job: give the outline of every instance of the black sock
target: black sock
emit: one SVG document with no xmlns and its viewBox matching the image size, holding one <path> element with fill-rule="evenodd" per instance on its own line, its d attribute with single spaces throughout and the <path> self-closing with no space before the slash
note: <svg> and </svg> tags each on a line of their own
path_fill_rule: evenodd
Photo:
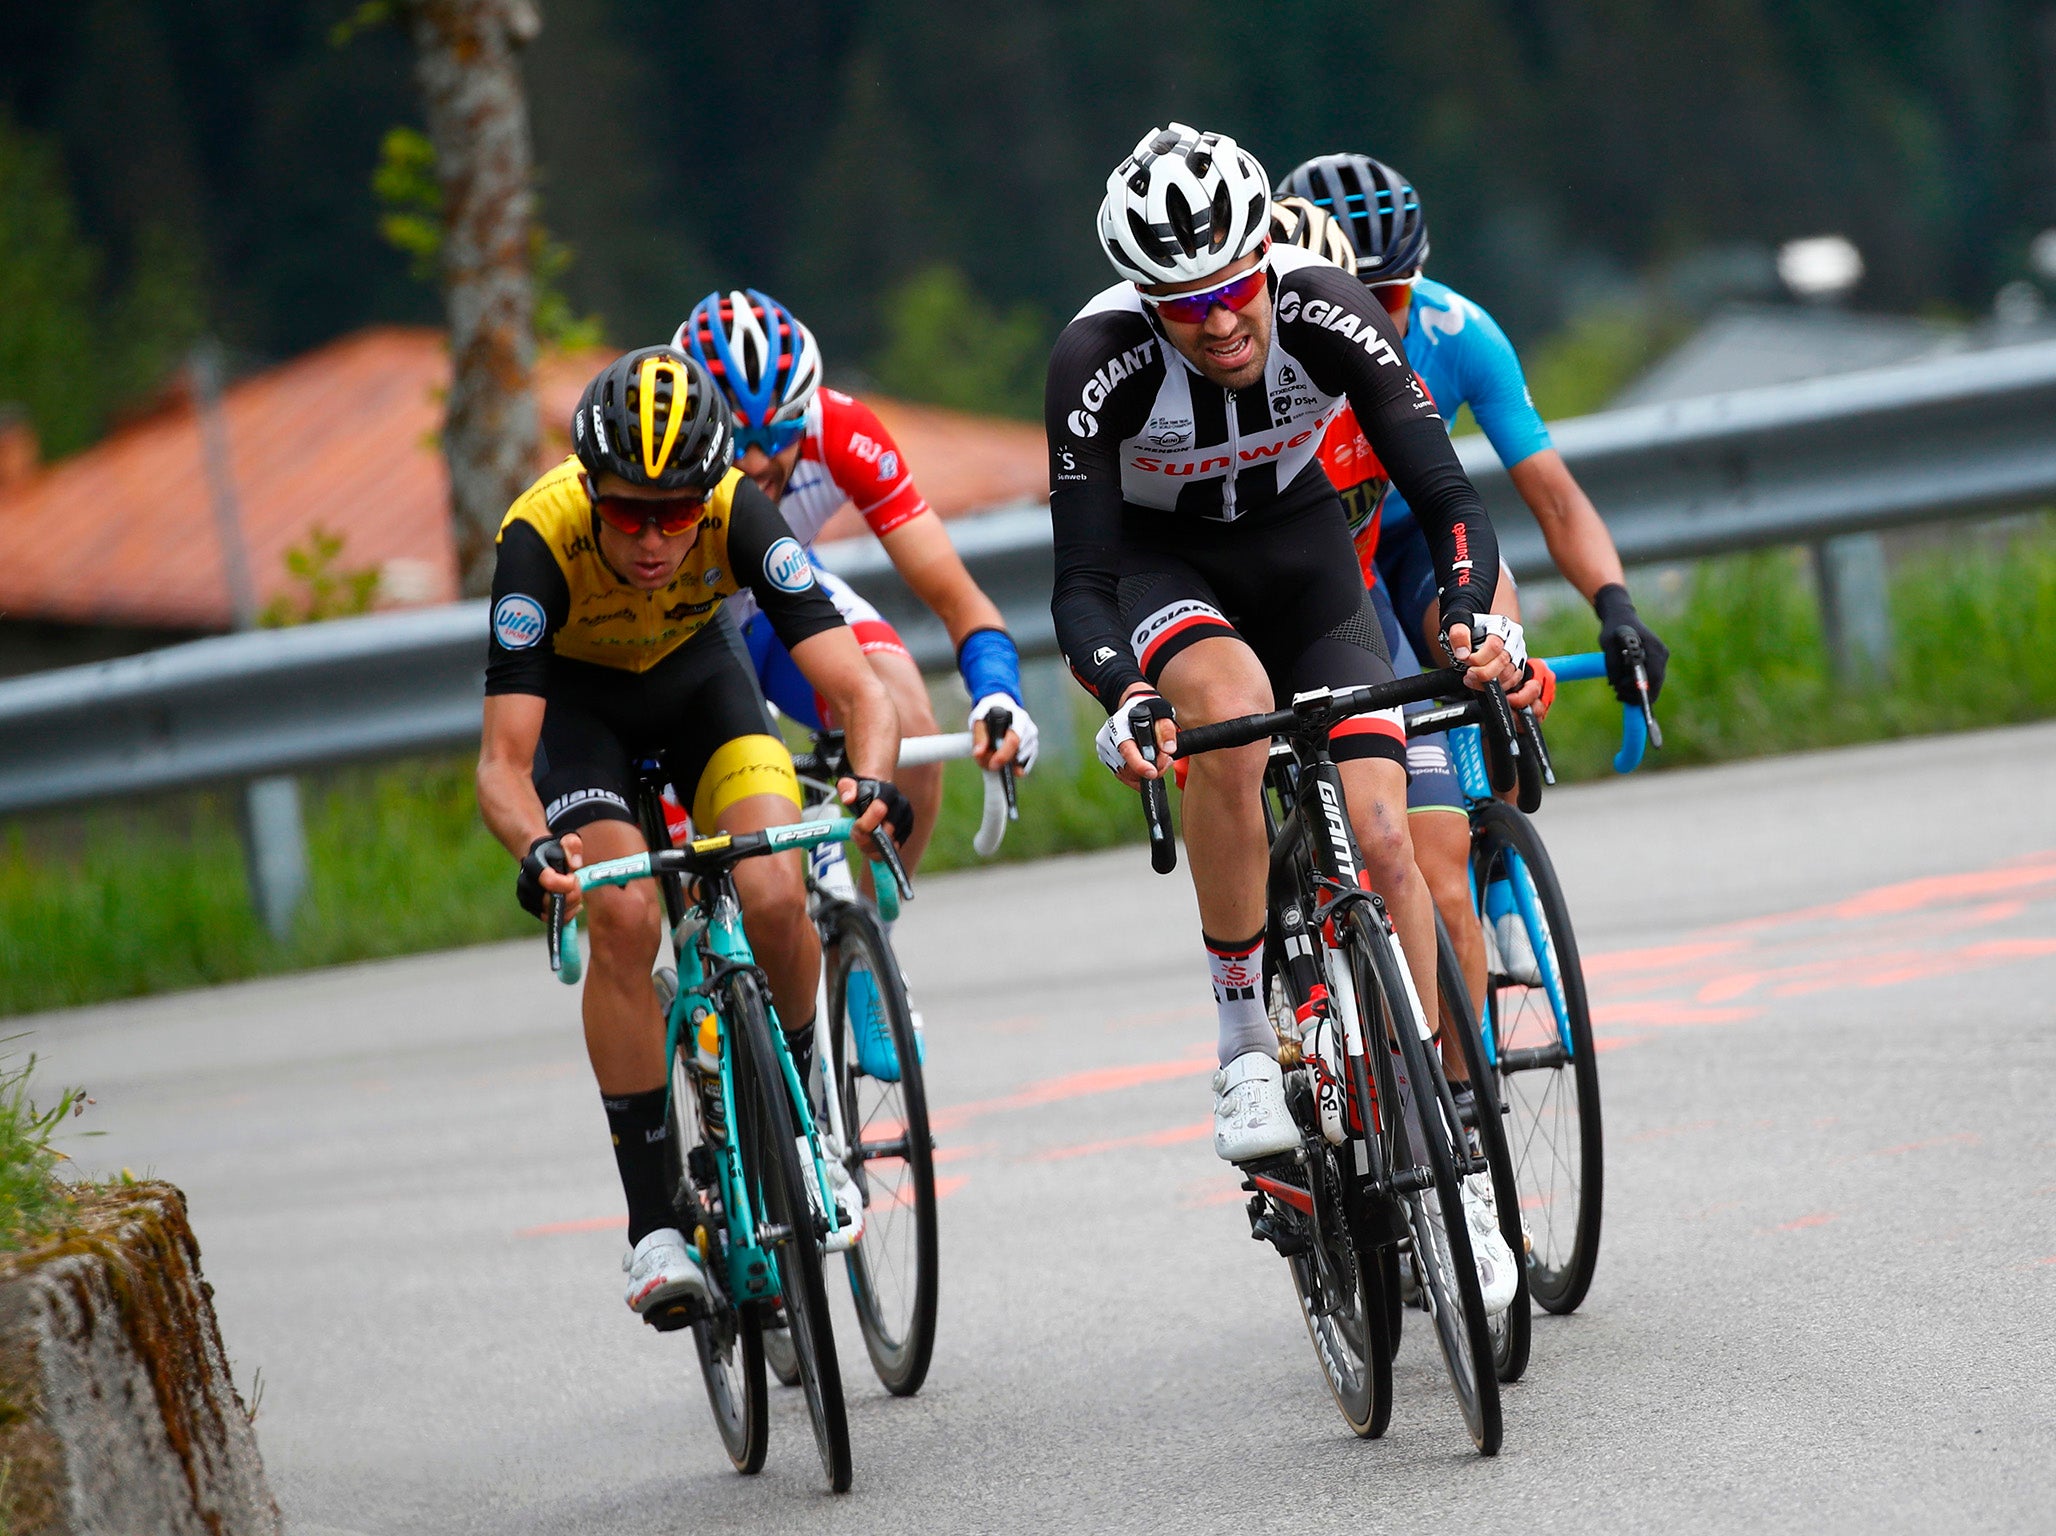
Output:
<svg viewBox="0 0 2056 1536">
<path fill-rule="evenodd" d="M 809 1074 L 812 1068 L 815 1046 L 815 1020 L 811 1017 L 806 1023 L 785 1032 L 785 1042 L 803 1086 L 809 1084 Z"/>
<path fill-rule="evenodd" d="M 675 1225 L 676 1219 L 667 1188 L 666 1154 L 670 1131 L 666 1116 L 667 1088 L 660 1086 L 647 1091 L 619 1097 L 602 1095 L 628 1211 L 628 1240 L 632 1247 L 651 1231 Z"/>
</svg>

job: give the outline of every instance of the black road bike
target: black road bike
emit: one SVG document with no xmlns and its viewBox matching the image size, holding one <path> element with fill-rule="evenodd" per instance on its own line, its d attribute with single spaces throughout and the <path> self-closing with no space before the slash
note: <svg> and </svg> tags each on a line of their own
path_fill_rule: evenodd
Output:
<svg viewBox="0 0 2056 1536">
<path fill-rule="evenodd" d="M 1340 772 L 1329 753 L 1329 732 L 1350 716 L 1463 692 L 1462 673 L 1453 668 L 1377 685 L 1300 694 L 1289 708 L 1180 731 L 1177 756 L 1272 741 L 1264 782 L 1264 810 L 1270 842 L 1265 969 L 1299 1147 L 1243 1166 L 1253 1238 L 1271 1242 L 1288 1262 L 1308 1333 L 1337 1406 L 1358 1436 L 1378 1437 L 1390 1422 L 1400 1266 L 1410 1265 L 1472 1439 L 1482 1454 L 1497 1454 L 1502 1433 L 1493 1323 L 1485 1311 L 1462 1198 L 1463 1179 L 1488 1170 L 1488 1159 L 1474 1152 L 1382 899 L 1365 888 Z M 1164 783 L 1155 779 L 1143 790 L 1154 868 L 1167 874 L 1177 862 Z M 1493 764 L 1510 788 L 1514 778 L 1514 726 L 1502 692 L 1485 696 L 1501 723 Z"/>
</svg>

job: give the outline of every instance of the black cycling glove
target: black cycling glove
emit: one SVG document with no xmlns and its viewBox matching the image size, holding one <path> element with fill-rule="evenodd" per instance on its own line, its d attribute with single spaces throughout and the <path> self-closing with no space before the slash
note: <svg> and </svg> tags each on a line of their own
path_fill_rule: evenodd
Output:
<svg viewBox="0 0 2056 1536">
<path fill-rule="evenodd" d="M 545 866 L 563 873 L 569 873 L 569 862 L 562 845 L 554 835 L 547 835 L 533 840 L 528 852 L 521 860 L 516 886 L 517 899 L 523 909 L 540 920 L 544 915 L 547 894 L 540 883 L 540 875 Z"/>
<path fill-rule="evenodd" d="M 1641 619 L 1623 584 L 1608 584 L 1597 591 L 1592 603 L 1600 621 L 1600 643 L 1605 659 L 1607 677 L 1619 701 L 1632 706 L 1640 702 L 1631 664 L 1626 655 L 1620 629 L 1632 629 L 1640 640 L 1651 703 L 1656 700 L 1664 680 L 1668 648 Z"/>
<path fill-rule="evenodd" d="M 856 778 L 857 794 L 851 809 L 860 817 L 874 800 L 882 800 L 887 808 L 884 825 L 890 829 L 895 846 L 904 846 L 914 829 L 914 809 L 893 781 L 868 778 Z"/>
</svg>

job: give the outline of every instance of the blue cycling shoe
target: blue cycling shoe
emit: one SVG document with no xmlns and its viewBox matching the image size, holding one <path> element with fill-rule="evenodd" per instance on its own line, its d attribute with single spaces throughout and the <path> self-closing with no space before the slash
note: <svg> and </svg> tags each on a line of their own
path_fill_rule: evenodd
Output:
<svg viewBox="0 0 2056 1536">
<path fill-rule="evenodd" d="M 901 1074 L 897 1049 L 874 977 L 868 970 L 853 970 L 846 980 L 846 1008 L 860 1071 L 882 1082 L 897 1083 Z M 918 1061 L 925 1064 L 925 1044 L 919 1013 L 911 1013 Z"/>
</svg>

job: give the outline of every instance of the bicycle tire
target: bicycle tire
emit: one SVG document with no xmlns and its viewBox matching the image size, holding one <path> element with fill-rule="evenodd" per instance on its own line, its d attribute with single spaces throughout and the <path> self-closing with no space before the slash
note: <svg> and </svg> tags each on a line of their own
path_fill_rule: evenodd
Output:
<svg viewBox="0 0 2056 1536">
<path fill-rule="evenodd" d="M 812 1169 L 803 1169 L 789 1087 L 771 1040 L 770 1014 L 754 974 L 738 970 L 723 983 L 724 1016 L 732 1029 L 739 1142 L 758 1220 L 783 1231 L 767 1245 L 774 1251 L 788 1323 L 823 1469 L 833 1492 L 847 1492 L 853 1470 L 845 1404 L 829 1309 L 814 1203 L 807 1196 Z"/>
<path fill-rule="evenodd" d="M 1404 962 L 1395 943 L 1371 914 L 1359 906 L 1348 915 L 1352 936 L 1369 957 L 1376 978 L 1382 1029 L 1368 1036 L 1396 1041 L 1404 1073 L 1398 1085 L 1402 1113 L 1395 1118 L 1400 1142 L 1430 1171 L 1430 1187 L 1404 1194 L 1420 1284 L 1467 1430 L 1481 1455 L 1497 1455 L 1502 1442 L 1502 1416 L 1490 1337 L 1452 1151 L 1462 1133 L 1449 1125 L 1435 1085 L 1440 1076 L 1414 1023 L 1413 1009 L 1398 969 Z"/>
<path fill-rule="evenodd" d="M 1354 1434 L 1365 1439 L 1382 1437 L 1389 1425 L 1393 1399 L 1392 1343 L 1383 1266 L 1384 1249 L 1370 1241 L 1351 1213 L 1358 1205 L 1332 1147 L 1318 1129 L 1302 1120 L 1309 1181 L 1319 1180 L 1322 1189 L 1316 1207 L 1328 1215 L 1309 1217 L 1313 1242 L 1327 1251 L 1328 1265 L 1351 1300 L 1347 1315 L 1339 1304 L 1322 1311 L 1316 1293 L 1321 1287 L 1316 1254 L 1308 1252 L 1287 1259 L 1305 1327 L 1335 1404 Z M 1265 960 L 1264 996 L 1289 1013 L 1296 1003 L 1288 967 L 1281 963 L 1285 930 L 1275 893 L 1270 903 Z M 1294 859 L 1291 870 L 1297 882 L 1310 879 L 1305 859 Z M 1360 1079 L 1353 1086 L 1359 1104 L 1369 1102 L 1365 1085 Z"/>
<path fill-rule="evenodd" d="M 849 1145 L 849 1168 L 866 1198 L 865 1227 L 857 1245 L 845 1253 L 846 1268 L 861 1332 L 876 1375 L 891 1394 L 904 1397 L 919 1392 L 932 1361 L 938 1310 L 939 1245 L 933 1148 L 918 1044 L 899 966 L 877 916 L 863 904 L 838 903 L 822 919 L 824 960 L 828 965 L 828 1037 Z M 888 1083 L 860 1072 L 849 1014 L 851 980 L 867 974 L 872 994 L 890 1028 L 900 1070 L 898 1083 Z"/>
<path fill-rule="evenodd" d="M 1473 811 L 1473 868 L 1481 901 L 1509 852 L 1519 856 L 1532 882 L 1560 982 L 1570 1043 L 1570 1062 L 1553 1066 L 1509 1068 L 1523 1050 L 1562 1042 L 1546 989 L 1497 974 L 1488 983 L 1498 1091 L 1510 1110 L 1508 1136 L 1530 1249 L 1528 1280 L 1536 1303 L 1554 1314 L 1573 1312 L 1589 1292 L 1598 1259 L 1603 1205 L 1604 1157 L 1601 1099 L 1584 976 L 1567 904 L 1545 847 L 1532 822 L 1513 807 L 1492 801 Z"/>
<path fill-rule="evenodd" d="M 756 1304 L 733 1307 L 722 1300 L 719 1311 L 692 1324 L 697 1358 L 713 1415 L 726 1452 L 737 1471 L 749 1476 L 762 1470 L 768 1445 L 768 1400 L 762 1330 Z M 696 1086 L 691 1065 L 694 1042 L 681 1037 L 671 1063 L 666 1162 L 668 1184 L 679 1228 L 690 1236 L 708 1220 L 687 1169 L 686 1149 L 702 1138 Z M 667 1018 L 677 990 L 676 972 L 662 967 L 652 976 L 661 1015 Z M 716 1296 L 725 1296 L 725 1277 L 709 1277 L 717 1281 Z"/>
<path fill-rule="evenodd" d="M 1473 1087 L 1480 1148 L 1487 1160 L 1501 1234 L 1517 1261 L 1517 1291 L 1507 1310 L 1488 1323 L 1496 1375 L 1503 1384 L 1520 1379 L 1528 1365 L 1532 1336 L 1531 1299 L 1523 1254 L 1524 1244 L 1518 1192 L 1498 1098 L 1462 970 L 1451 941 L 1438 912 L 1436 919 L 1438 947 L 1438 990 L 1443 1031 L 1453 1031 L 1459 1041 Z"/>
</svg>

